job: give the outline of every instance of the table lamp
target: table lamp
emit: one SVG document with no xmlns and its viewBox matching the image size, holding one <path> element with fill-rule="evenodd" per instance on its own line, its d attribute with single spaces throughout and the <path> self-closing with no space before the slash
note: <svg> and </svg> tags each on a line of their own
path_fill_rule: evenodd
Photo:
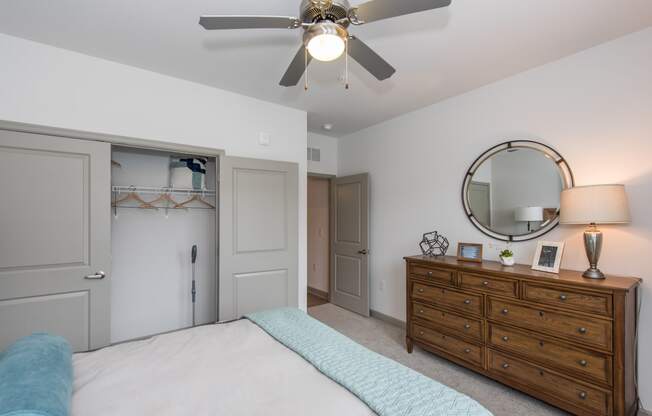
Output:
<svg viewBox="0 0 652 416">
<path fill-rule="evenodd" d="M 597 224 L 624 224 L 630 222 L 630 214 L 624 185 L 595 185 L 570 188 L 561 192 L 560 224 L 577 224 L 590 225 L 584 233 L 584 243 L 590 267 L 582 276 L 586 278 L 597 279 L 605 279 L 604 275 L 598 268 L 598 262 L 601 252 L 603 240 L 602 232 L 597 229 Z"/>
<path fill-rule="evenodd" d="M 514 214 L 516 222 L 527 222 L 528 232 L 532 231 L 531 230 L 531 222 L 539 222 L 543 221 L 543 207 L 521 207 L 516 209 Z"/>
</svg>

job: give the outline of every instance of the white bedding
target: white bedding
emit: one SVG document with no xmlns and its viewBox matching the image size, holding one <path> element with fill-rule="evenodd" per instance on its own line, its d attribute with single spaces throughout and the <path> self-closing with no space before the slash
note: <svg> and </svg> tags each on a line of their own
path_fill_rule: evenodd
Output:
<svg viewBox="0 0 652 416">
<path fill-rule="evenodd" d="M 213 416 L 292 415 L 330 416 L 334 415 L 365 416 L 374 414 L 366 405 L 348 391 L 322 374 L 301 357 L 276 341 L 256 325 L 246 319 L 228 324 L 206 326 L 112 347 L 91 353 L 73 355 L 75 377 L 72 404 L 72 416 L 160 416 L 164 415 Z"/>
</svg>

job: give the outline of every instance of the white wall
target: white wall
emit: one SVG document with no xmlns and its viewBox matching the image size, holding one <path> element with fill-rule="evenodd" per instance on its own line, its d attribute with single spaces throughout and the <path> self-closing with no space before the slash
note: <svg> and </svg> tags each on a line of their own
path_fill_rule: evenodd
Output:
<svg viewBox="0 0 652 416">
<path fill-rule="evenodd" d="M 321 161 L 319 162 L 308 161 L 308 172 L 312 173 L 330 175 L 337 175 L 338 163 L 338 139 L 332 137 L 326 136 L 311 132 L 308 132 L 308 147 L 321 149 Z"/>
<path fill-rule="evenodd" d="M 645 279 L 640 344 L 640 387 L 646 407 L 652 407 L 652 356 L 643 352 L 652 350 L 652 302 L 650 254 L 652 247 L 652 33 L 650 28 L 372 127 L 340 140 L 339 175 L 369 172 L 371 183 L 371 306 L 375 310 L 400 319 L 405 318 L 405 293 L 403 256 L 418 253 L 418 242 L 423 232 L 437 229 L 451 240 L 453 251 L 458 241 L 499 244 L 481 235 L 464 216 L 459 195 L 464 174 L 474 159 L 491 146 L 510 139 L 534 139 L 553 146 L 566 158 L 574 172 L 577 184 L 625 183 L 629 194 L 633 221 L 630 226 L 602 226 L 606 239 L 600 266 L 604 272 L 639 276 Z M 566 240 L 567 246 L 563 261 L 563 268 L 584 270 L 587 263 L 581 239 L 582 227 L 564 226 L 545 236 L 549 240 Z M 512 244 L 518 262 L 530 263 L 536 242 Z M 497 250 L 486 250 L 488 258 L 497 259 Z"/>
<path fill-rule="evenodd" d="M 228 155 L 294 162 L 299 164 L 299 306 L 306 308 L 306 178 L 307 118 L 304 112 L 198 84 L 13 37 L 0 34 L 0 120 L 19 122 L 223 149 Z M 257 144 L 260 131 L 271 135 L 271 144 L 265 147 Z"/>
</svg>

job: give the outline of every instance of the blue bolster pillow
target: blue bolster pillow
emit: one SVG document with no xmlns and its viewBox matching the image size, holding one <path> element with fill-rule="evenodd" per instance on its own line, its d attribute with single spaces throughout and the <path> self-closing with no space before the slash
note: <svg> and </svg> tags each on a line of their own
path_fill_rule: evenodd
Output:
<svg viewBox="0 0 652 416">
<path fill-rule="evenodd" d="M 65 339 L 45 334 L 34 334 L 17 341 L 0 354 L 0 416 L 68 416 L 70 407 L 73 379 L 72 356 L 71 347 Z"/>
</svg>

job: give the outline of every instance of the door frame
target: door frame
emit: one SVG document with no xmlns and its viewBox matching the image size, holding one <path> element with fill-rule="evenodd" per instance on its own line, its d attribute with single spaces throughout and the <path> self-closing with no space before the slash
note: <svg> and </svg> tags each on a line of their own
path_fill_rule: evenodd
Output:
<svg viewBox="0 0 652 416">
<path fill-rule="evenodd" d="M 330 229 L 332 220 L 331 215 L 331 209 L 332 197 L 331 193 L 333 185 L 333 180 L 337 178 L 337 175 L 328 174 L 324 174 L 308 172 L 307 176 L 314 178 L 324 179 L 328 180 L 328 206 L 329 228 L 329 236 L 331 235 L 331 229 Z M 330 288 L 333 277 L 332 275 L 331 258 L 333 254 L 331 246 L 331 238 L 329 237 L 328 249 L 328 262 L 329 266 L 328 281 L 328 295 L 326 300 L 330 303 L 332 294 Z M 310 288 L 307 283 L 306 289 L 309 293 L 311 288 Z M 320 296 L 312 294 L 315 296 Z"/>
</svg>

